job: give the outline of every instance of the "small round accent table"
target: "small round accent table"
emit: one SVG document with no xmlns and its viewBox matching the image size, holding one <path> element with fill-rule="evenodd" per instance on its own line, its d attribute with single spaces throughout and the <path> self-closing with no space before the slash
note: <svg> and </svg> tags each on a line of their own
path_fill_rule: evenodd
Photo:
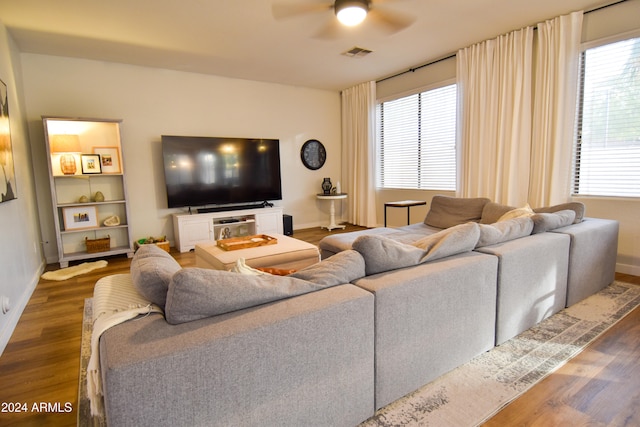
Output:
<svg viewBox="0 0 640 427">
<path fill-rule="evenodd" d="M 320 228 L 325 228 L 330 231 L 338 228 L 343 229 L 347 226 L 341 225 L 336 224 L 335 219 L 335 201 L 344 199 L 348 198 L 346 193 L 340 193 L 338 194 L 333 194 L 329 195 L 319 194 L 316 195 L 317 199 L 322 200 L 331 200 L 330 211 L 330 222 L 328 226 L 323 226 Z"/>
</svg>

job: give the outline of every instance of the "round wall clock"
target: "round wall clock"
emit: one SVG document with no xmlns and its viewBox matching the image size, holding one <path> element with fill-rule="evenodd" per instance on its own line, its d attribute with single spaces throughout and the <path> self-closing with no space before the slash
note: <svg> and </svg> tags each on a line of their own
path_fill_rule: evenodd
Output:
<svg viewBox="0 0 640 427">
<path fill-rule="evenodd" d="M 324 146 L 319 140 L 312 139 L 305 142 L 302 147 L 300 153 L 302 162 L 308 169 L 315 170 L 320 169 L 324 164 L 326 160 L 326 150 Z"/>
</svg>

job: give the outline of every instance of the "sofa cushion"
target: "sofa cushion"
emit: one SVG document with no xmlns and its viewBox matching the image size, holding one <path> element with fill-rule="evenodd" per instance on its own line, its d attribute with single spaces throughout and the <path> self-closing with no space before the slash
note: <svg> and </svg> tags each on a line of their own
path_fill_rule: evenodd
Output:
<svg viewBox="0 0 640 427">
<path fill-rule="evenodd" d="M 502 215 L 496 222 L 511 220 L 509 219 L 524 217 L 528 217 L 535 214 L 528 203 L 526 205 L 520 208 L 516 208 L 509 211 Z"/>
<path fill-rule="evenodd" d="M 382 235 L 364 235 L 357 238 L 353 243 L 353 249 L 359 252 L 362 256 L 365 262 L 365 271 L 367 276 L 386 271 L 417 265 L 424 255 L 425 251 L 417 247 L 399 242 Z"/>
<path fill-rule="evenodd" d="M 353 248 L 361 254 L 365 262 L 365 270 L 367 276 L 387 271 L 408 267 L 460 253 L 473 250 L 479 238 L 479 231 L 478 224 L 471 222 L 454 226 L 409 244 L 402 243 L 385 236 L 375 235 L 359 237 L 353 244 Z"/>
<path fill-rule="evenodd" d="M 425 250 L 425 253 L 419 262 L 426 262 L 473 250 L 477 243 L 480 236 L 479 225 L 473 221 L 465 224 L 461 224 L 444 230 L 435 234 L 423 238 L 413 243 L 414 246 Z"/>
<path fill-rule="evenodd" d="M 569 209 L 555 212 L 556 213 L 537 213 L 531 216 L 534 224 L 532 234 L 540 233 L 569 225 L 573 223 L 575 219 L 575 211 Z"/>
<path fill-rule="evenodd" d="M 476 247 L 484 247 L 527 236 L 531 234 L 534 227 L 534 223 L 531 217 L 522 217 L 489 224 L 479 224 L 480 236 Z"/>
<path fill-rule="evenodd" d="M 482 212 L 484 207 L 490 200 L 486 198 L 460 198 L 438 195 L 432 198 L 430 209 L 425 218 L 424 223 L 427 225 L 440 228 L 447 228 L 472 221 L 479 221 L 482 216 Z"/>
<path fill-rule="evenodd" d="M 248 275 L 219 270 L 196 268 L 184 268 L 174 274 L 170 283 L 165 306 L 165 314 L 167 322 L 171 324 L 179 324 L 222 314 L 322 289 L 324 286 L 288 276 L 264 275 Z"/>
<path fill-rule="evenodd" d="M 517 208 L 512 206 L 500 204 L 495 202 L 489 202 L 484 206 L 480 222 L 482 224 L 492 224 L 498 222 L 499 218 L 508 212 Z"/>
<path fill-rule="evenodd" d="M 575 216 L 574 223 L 580 223 L 584 219 L 585 211 L 585 205 L 581 202 L 569 202 L 560 204 L 547 207 L 535 208 L 534 211 L 536 213 L 554 213 L 560 211 L 569 209 L 575 211 Z"/>
<path fill-rule="evenodd" d="M 130 268 L 130 272 L 134 287 L 145 298 L 163 308 L 164 308 L 169 284 L 174 273 L 181 269 L 180 264 L 169 254 L 155 245 L 141 245 L 134 255 Z"/>
<path fill-rule="evenodd" d="M 347 250 L 336 254 L 328 258 L 323 261 L 300 270 L 288 276 L 312 282 L 326 287 L 341 284 L 349 283 L 365 276 L 365 263 L 364 259 L 360 253 L 354 250 Z"/>
</svg>

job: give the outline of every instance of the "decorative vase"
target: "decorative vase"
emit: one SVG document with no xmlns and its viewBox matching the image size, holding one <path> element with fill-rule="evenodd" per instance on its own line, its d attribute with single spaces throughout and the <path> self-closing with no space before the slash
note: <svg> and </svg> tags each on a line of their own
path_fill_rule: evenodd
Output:
<svg viewBox="0 0 640 427">
<path fill-rule="evenodd" d="M 332 184 L 330 180 L 330 178 L 324 178 L 323 180 L 322 187 L 324 196 L 325 195 L 329 195 L 331 194 Z"/>
<path fill-rule="evenodd" d="M 73 175 L 76 173 L 77 169 L 75 158 L 72 154 L 62 154 L 60 157 L 60 168 L 64 175 Z"/>
</svg>

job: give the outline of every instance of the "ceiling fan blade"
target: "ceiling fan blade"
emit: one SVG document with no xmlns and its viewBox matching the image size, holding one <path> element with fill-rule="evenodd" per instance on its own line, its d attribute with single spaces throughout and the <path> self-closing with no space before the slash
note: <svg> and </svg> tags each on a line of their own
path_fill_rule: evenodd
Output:
<svg viewBox="0 0 640 427">
<path fill-rule="evenodd" d="M 373 23 L 378 24 L 383 27 L 388 31 L 392 33 L 398 32 L 408 27 L 415 22 L 415 17 L 402 13 L 396 12 L 392 12 L 388 10 L 382 10 L 379 8 L 375 8 L 369 12 L 366 19 L 370 19 Z"/>
<path fill-rule="evenodd" d="M 277 20 L 286 19 L 308 14 L 333 10 L 333 2 L 326 3 L 274 3 L 272 6 L 272 15 Z"/>
<path fill-rule="evenodd" d="M 336 39 L 343 35 L 344 29 L 342 25 L 333 16 L 319 31 L 315 33 L 312 37 L 318 39 L 331 40 Z"/>
</svg>

